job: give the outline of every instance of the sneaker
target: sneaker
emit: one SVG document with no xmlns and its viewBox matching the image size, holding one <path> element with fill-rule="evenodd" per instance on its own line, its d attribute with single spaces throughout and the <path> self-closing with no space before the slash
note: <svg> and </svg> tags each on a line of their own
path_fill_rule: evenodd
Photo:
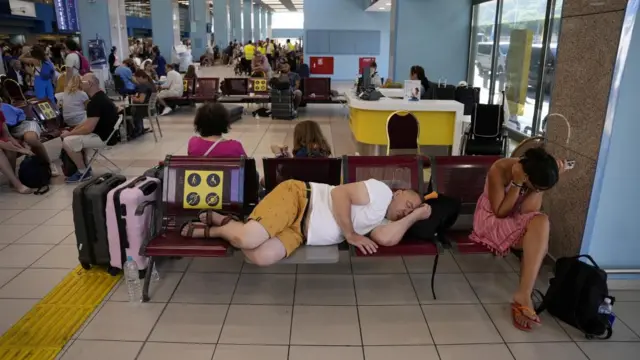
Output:
<svg viewBox="0 0 640 360">
<path fill-rule="evenodd" d="M 88 170 L 85 170 L 86 175 L 83 177 L 83 172 L 78 171 L 72 175 L 66 178 L 65 181 L 67 183 L 78 183 L 82 181 L 82 182 L 90 180 L 92 177 L 92 172 L 90 169 L 86 169 Z"/>
<path fill-rule="evenodd" d="M 163 116 L 170 114 L 172 111 L 172 110 L 169 106 L 165 107 L 163 111 L 160 115 Z"/>
<path fill-rule="evenodd" d="M 60 174 L 57 167 L 54 163 L 51 163 L 50 166 L 52 177 L 58 177 Z"/>
</svg>

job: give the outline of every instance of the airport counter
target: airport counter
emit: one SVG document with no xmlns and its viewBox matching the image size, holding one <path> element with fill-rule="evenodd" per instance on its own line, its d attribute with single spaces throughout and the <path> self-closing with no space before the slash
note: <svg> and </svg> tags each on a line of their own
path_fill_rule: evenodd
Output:
<svg viewBox="0 0 640 360">
<path fill-rule="evenodd" d="M 415 115 L 419 122 L 420 130 L 418 141 L 420 148 L 420 153 L 424 155 L 459 155 L 461 136 L 463 129 L 464 115 L 464 105 L 454 100 L 423 100 L 412 102 L 396 97 L 402 95 L 402 89 L 392 89 L 383 90 L 384 97 L 376 101 L 367 101 L 361 100 L 351 91 L 347 92 L 346 96 L 349 109 L 350 127 L 360 155 L 386 155 L 388 142 L 386 129 L 387 119 L 394 111 L 408 111 Z"/>
</svg>

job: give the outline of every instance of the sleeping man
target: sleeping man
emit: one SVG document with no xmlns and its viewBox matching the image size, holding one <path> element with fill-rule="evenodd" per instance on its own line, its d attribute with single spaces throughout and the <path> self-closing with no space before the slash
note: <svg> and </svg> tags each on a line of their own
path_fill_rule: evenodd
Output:
<svg viewBox="0 0 640 360">
<path fill-rule="evenodd" d="M 420 195 L 412 190 L 398 190 L 394 192 L 384 183 L 373 178 L 365 181 L 335 186 L 291 180 L 283 181 L 257 205 L 245 224 L 210 210 L 203 210 L 199 216 L 200 222 L 190 222 L 184 225 L 181 231 L 183 236 L 198 238 L 222 238 L 235 247 L 241 249 L 251 262 L 260 266 L 267 266 L 275 263 L 290 255 L 303 244 L 312 246 L 333 245 L 338 244 L 345 240 L 365 254 L 374 254 L 380 246 L 392 246 L 398 244 L 408 229 L 417 221 L 429 218 L 431 214 L 431 207 L 423 203 Z"/>
</svg>

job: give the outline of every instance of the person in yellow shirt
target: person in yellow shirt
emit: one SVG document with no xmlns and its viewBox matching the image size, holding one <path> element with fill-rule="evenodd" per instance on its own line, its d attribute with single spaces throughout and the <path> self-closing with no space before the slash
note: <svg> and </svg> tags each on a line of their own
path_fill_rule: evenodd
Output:
<svg viewBox="0 0 640 360">
<path fill-rule="evenodd" d="M 254 57 L 256 48 L 252 42 L 250 39 L 244 47 L 244 58 L 242 61 L 243 67 L 247 73 L 251 73 L 251 63 Z"/>
<path fill-rule="evenodd" d="M 254 45 L 250 39 L 247 44 L 244 47 L 244 56 L 246 59 L 246 60 L 250 61 L 253 59 L 255 52 L 256 49 Z"/>
<path fill-rule="evenodd" d="M 295 51 L 295 46 L 291 43 L 290 39 L 288 39 L 286 40 L 287 52 L 291 52 Z"/>
<path fill-rule="evenodd" d="M 261 54 L 265 55 L 267 53 L 266 48 L 266 46 L 264 42 L 262 41 L 260 41 L 258 47 L 258 52 L 259 50 Z"/>
</svg>

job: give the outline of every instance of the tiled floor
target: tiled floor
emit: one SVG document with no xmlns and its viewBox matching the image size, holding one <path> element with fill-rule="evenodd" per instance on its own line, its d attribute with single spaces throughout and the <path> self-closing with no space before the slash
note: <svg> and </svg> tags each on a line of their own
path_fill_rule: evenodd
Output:
<svg viewBox="0 0 640 360">
<path fill-rule="evenodd" d="M 241 258 L 205 259 L 186 259 L 160 264 L 161 281 L 152 285 L 152 302 L 147 304 L 128 304 L 124 286 L 117 287 L 66 347 L 61 359 L 185 359 L 229 360 L 250 359 L 277 360 L 328 359 L 355 360 L 436 360 L 488 359 L 495 360 L 573 359 L 612 360 L 638 359 L 640 351 L 640 291 L 616 292 L 619 302 L 614 306 L 618 317 L 613 339 L 607 342 L 587 341 L 576 332 L 545 314 L 543 327 L 532 333 L 523 333 L 512 328 L 507 302 L 518 281 L 515 258 L 500 259 L 489 256 L 454 256 L 447 253 L 441 260 L 437 282 L 438 301 L 431 298 L 428 279 L 433 258 L 420 257 L 369 259 L 343 257 L 339 263 L 327 265 L 279 265 L 264 269 L 243 263 Z M 78 264 L 71 210 L 72 186 L 58 184 L 45 196 L 12 194 L 4 187 L 0 193 L 0 333 L 4 332 Z M 119 145 L 108 153 L 128 177 L 138 175 L 169 153 L 185 154 L 187 140 L 193 133 L 193 110 L 185 109 L 161 120 L 165 138 L 156 144 L 150 135 L 139 141 Z M 234 125 L 230 136 L 242 141 L 248 153 L 258 158 L 269 155 L 269 146 L 275 142 L 290 143 L 294 122 L 247 118 Z M 355 150 L 341 106 L 310 106 L 300 116 L 318 121 L 337 155 L 352 154 Z M 220 69 L 206 69 L 205 74 L 220 73 Z"/>
</svg>

